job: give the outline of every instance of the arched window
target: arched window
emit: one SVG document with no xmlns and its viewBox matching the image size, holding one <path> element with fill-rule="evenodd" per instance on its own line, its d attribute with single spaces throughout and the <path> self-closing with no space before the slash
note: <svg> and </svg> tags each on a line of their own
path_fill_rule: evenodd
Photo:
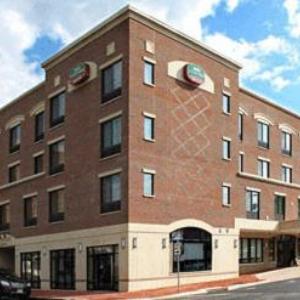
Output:
<svg viewBox="0 0 300 300">
<path fill-rule="evenodd" d="M 174 231 L 170 235 L 170 239 L 172 252 L 173 266 L 173 272 L 177 272 L 177 257 L 174 252 L 175 247 L 178 239 L 181 244 L 181 254 L 179 258 L 179 268 L 180 272 L 193 272 L 198 271 L 211 270 L 212 264 L 212 238 L 210 233 L 204 230 L 196 228 L 188 227 Z"/>
</svg>

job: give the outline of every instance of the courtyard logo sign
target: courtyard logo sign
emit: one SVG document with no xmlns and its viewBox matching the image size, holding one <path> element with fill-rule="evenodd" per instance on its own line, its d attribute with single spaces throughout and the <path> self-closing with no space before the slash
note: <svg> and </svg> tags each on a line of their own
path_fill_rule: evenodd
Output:
<svg viewBox="0 0 300 300">
<path fill-rule="evenodd" d="M 183 71 L 184 79 L 190 83 L 198 86 L 204 83 L 205 79 L 205 73 L 202 67 L 196 64 L 187 64 L 186 66 L 185 64 Z"/>
<path fill-rule="evenodd" d="M 90 75 L 90 66 L 86 63 L 80 63 L 74 67 L 69 71 L 69 75 L 70 83 L 73 85 L 78 85 L 84 82 L 89 79 Z"/>
</svg>

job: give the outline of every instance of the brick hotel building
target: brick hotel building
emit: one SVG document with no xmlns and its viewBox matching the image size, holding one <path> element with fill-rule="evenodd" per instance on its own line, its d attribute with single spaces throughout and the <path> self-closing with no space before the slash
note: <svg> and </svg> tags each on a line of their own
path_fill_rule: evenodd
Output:
<svg viewBox="0 0 300 300">
<path fill-rule="evenodd" d="M 180 260 L 181 283 L 190 283 L 235 277 L 239 274 L 288 266 L 297 258 L 298 248 L 300 193 L 300 116 L 254 93 L 239 86 L 239 64 L 163 23 L 130 7 L 126 7 L 43 63 L 45 81 L 2 108 L 0 116 L 0 267 L 9 268 L 29 280 L 34 288 L 47 289 L 104 290 L 137 290 L 176 285 L 177 265 L 173 254 L 174 236 L 180 236 L 184 248 Z"/>
</svg>

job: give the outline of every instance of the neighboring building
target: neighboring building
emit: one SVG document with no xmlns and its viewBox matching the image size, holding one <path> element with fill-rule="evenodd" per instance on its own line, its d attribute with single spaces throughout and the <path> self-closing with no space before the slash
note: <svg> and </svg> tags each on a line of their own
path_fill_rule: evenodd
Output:
<svg viewBox="0 0 300 300">
<path fill-rule="evenodd" d="M 177 262 L 173 252 L 175 238 L 181 238 L 184 252 L 180 259 L 181 284 L 233 277 L 243 273 L 289 265 L 296 252 L 299 232 L 300 174 L 300 116 L 238 86 L 240 65 L 164 24 L 130 7 L 126 7 L 93 30 L 58 53 L 43 64 L 46 74 L 46 80 L 0 110 L 0 266 L 13 269 L 31 282 L 34 288 L 51 289 L 106 290 L 136 290 L 176 285 Z"/>
</svg>

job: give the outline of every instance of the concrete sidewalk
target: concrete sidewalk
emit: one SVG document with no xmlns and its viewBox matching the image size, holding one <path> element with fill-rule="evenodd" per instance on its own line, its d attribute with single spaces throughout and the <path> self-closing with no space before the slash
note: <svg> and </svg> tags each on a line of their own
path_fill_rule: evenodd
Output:
<svg viewBox="0 0 300 300">
<path fill-rule="evenodd" d="M 206 293 L 213 290 L 220 289 L 226 289 L 233 285 L 238 285 L 242 284 L 258 282 L 260 280 L 254 275 L 242 275 L 241 277 L 226 280 L 222 280 L 209 282 L 205 282 L 194 284 L 184 285 L 180 287 L 180 294 L 177 290 L 177 287 L 163 288 L 158 289 L 141 291 L 137 292 L 119 293 L 99 293 L 68 291 L 33 291 L 32 299 L 42 299 L 77 300 L 96 300 L 129 299 L 166 299 L 169 297 L 174 298 L 180 295 L 180 297 L 189 295 L 202 293 Z"/>
</svg>

